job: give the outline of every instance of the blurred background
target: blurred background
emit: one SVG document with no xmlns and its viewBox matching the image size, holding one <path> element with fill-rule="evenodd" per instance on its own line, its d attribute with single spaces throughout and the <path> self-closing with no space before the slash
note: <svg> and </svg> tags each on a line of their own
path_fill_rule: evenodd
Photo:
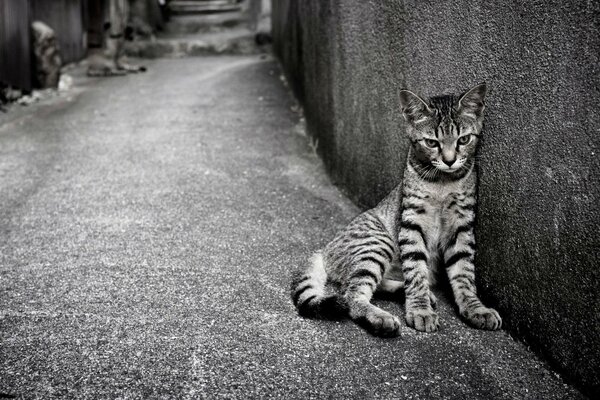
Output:
<svg viewBox="0 0 600 400">
<path fill-rule="evenodd" d="M 129 55 L 152 58 L 164 56 L 181 56 L 190 53 L 194 55 L 217 53 L 249 54 L 256 51 L 254 46 L 257 32 L 269 32 L 270 0 L 148 0 L 117 1 L 113 0 L 1 0 L 0 5 L 0 101 L 14 100 L 33 89 L 59 86 L 59 72 L 45 72 L 54 75 L 54 79 L 46 80 L 38 76 L 45 69 L 59 69 L 64 65 L 81 61 L 90 55 L 98 53 L 98 49 L 106 49 L 111 38 L 118 39 L 121 34 L 127 42 L 118 57 Z M 40 59 L 42 52 L 55 53 L 55 61 L 44 60 Z M 259 35 L 259 42 L 265 39 Z"/>
</svg>

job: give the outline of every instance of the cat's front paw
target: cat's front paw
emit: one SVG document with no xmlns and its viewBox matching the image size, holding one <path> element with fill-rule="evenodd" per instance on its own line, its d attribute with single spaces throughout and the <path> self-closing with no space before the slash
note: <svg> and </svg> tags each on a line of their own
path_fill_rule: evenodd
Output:
<svg viewBox="0 0 600 400">
<path fill-rule="evenodd" d="M 502 324 L 502 320 L 497 311 L 491 308 L 488 308 L 484 306 L 480 306 L 473 308 L 464 310 L 461 314 L 467 321 L 471 325 L 476 328 L 480 329 L 493 330 L 497 330 L 501 328 Z"/>
<path fill-rule="evenodd" d="M 379 310 L 373 310 L 369 312 L 363 317 L 356 320 L 357 323 L 373 335 L 381 337 L 396 337 L 400 335 L 400 322 L 398 318 L 383 310 L 377 309 Z"/>
<path fill-rule="evenodd" d="M 419 331 L 426 332 L 433 332 L 438 330 L 439 326 L 439 321 L 437 313 L 431 309 L 418 309 L 414 310 L 407 310 L 405 318 L 407 325 Z"/>
</svg>

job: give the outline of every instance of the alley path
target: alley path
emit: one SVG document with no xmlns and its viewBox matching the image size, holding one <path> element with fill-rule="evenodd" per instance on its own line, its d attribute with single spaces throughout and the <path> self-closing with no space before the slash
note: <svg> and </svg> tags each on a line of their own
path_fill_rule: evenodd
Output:
<svg viewBox="0 0 600 400">
<path fill-rule="evenodd" d="M 483 332 L 466 327 L 447 303 L 441 305 L 441 331 L 423 335 L 403 326 L 401 339 L 375 339 L 349 322 L 310 321 L 298 317 L 288 297 L 289 274 L 358 212 L 328 181 L 292 109 L 294 102 L 280 80 L 277 63 L 257 57 L 222 57 L 151 61 L 147 74 L 101 80 L 76 76 L 76 87 L 68 94 L 0 117 L 0 396 L 23 398 L 221 398 L 544 399 L 572 399 L 580 396 L 505 332 Z M 402 316 L 402 304 L 380 301 L 381 306 Z"/>
</svg>

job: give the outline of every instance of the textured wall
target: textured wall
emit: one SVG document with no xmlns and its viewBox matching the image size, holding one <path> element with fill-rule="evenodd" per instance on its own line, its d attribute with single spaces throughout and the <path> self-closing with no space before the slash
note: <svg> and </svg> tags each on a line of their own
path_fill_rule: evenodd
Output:
<svg viewBox="0 0 600 400">
<path fill-rule="evenodd" d="M 31 90 L 33 84 L 31 67 L 32 63 L 31 44 L 31 34 L 29 26 L 30 13 L 30 7 L 28 2 L 20 0 L 0 0 L 0 84 L 6 84 L 24 90 Z"/>
<path fill-rule="evenodd" d="M 508 328 L 526 341 L 587 393 L 600 394 L 600 308 L 598 301 L 600 250 L 600 170 L 598 161 L 600 137 L 600 1 L 521 1 L 491 2 L 464 0 L 401 1 L 395 0 L 276 0 L 272 1 L 275 47 L 290 81 L 305 108 L 308 127 L 334 181 L 362 206 L 372 206 L 400 180 L 408 144 L 399 110 L 398 91 L 403 87 L 427 95 L 462 91 L 482 81 L 489 83 L 485 135 L 480 154 L 480 198 L 478 226 L 478 284 L 485 300 L 500 310 Z"/>
</svg>

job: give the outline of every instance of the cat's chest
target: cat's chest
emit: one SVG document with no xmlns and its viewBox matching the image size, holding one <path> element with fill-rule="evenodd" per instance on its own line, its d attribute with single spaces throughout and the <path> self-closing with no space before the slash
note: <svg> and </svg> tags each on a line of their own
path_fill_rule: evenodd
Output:
<svg viewBox="0 0 600 400">
<path fill-rule="evenodd" d="M 448 232 L 453 231 L 452 227 L 454 220 L 449 212 L 449 206 L 452 200 L 454 191 L 442 194 L 436 192 L 427 194 L 424 200 L 424 207 L 426 211 L 420 215 L 421 219 L 420 223 L 424 228 L 424 232 L 425 240 L 429 255 L 428 266 L 431 271 L 430 279 L 433 285 L 437 280 L 437 276 L 440 271 L 440 252 L 447 240 Z"/>
<path fill-rule="evenodd" d="M 457 221 L 456 214 L 453 209 L 457 197 L 462 196 L 464 192 L 462 187 L 451 187 L 444 190 L 436 189 L 423 191 L 424 197 L 423 201 L 426 212 L 421 215 L 422 219 L 422 223 L 425 228 L 427 238 L 428 246 L 431 250 L 437 249 L 446 238 L 448 231 L 452 230 Z"/>
</svg>

